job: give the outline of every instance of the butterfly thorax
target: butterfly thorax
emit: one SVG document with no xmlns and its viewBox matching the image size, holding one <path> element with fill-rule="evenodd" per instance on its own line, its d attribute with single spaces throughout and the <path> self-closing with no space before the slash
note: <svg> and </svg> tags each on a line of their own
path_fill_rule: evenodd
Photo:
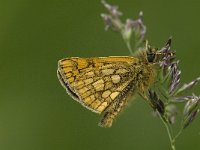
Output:
<svg viewBox="0 0 200 150">
<path fill-rule="evenodd" d="M 137 87 L 137 91 L 141 94 L 143 94 L 153 83 L 155 79 L 155 75 L 156 76 L 154 65 L 156 64 L 149 63 L 147 59 L 147 56 L 145 51 L 142 51 L 138 53 L 137 52 L 136 56 L 138 59 L 138 64 L 133 64 L 132 66 L 135 71 L 132 72 L 135 72 L 137 74 L 135 78 L 136 83 Z"/>
</svg>

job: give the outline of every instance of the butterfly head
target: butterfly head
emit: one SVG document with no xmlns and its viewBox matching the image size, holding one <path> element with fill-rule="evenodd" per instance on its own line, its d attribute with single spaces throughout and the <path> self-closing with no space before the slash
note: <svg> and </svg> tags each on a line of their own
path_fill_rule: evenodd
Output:
<svg viewBox="0 0 200 150">
<path fill-rule="evenodd" d="M 148 44 L 147 42 L 146 47 L 146 55 L 148 63 L 153 63 L 151 64 L 160 63 L 158 62 L 163 61 L 164 58 L 173 58 L 175 55 L 175 53 L 171 51 L 170 50 L 171 43 L 171 39 L 169 39 L 165 47 L 160 50 L 153 48 L 151 48 Z"/>
</svg>

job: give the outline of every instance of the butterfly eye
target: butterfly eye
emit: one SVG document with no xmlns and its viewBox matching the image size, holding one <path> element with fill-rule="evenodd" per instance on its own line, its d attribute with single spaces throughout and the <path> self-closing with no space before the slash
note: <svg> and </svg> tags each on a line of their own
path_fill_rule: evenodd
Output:
<svg viewBox="0 0 200 150">
<path fill-rule="evenodd" d="M 155 58 L 155 54 L 153 53 L 149 53 L 148 55 L 147 53 L 147 58 L 148 62 L 152 63 L 153 61 L 154 63 Z"/>
</svg>

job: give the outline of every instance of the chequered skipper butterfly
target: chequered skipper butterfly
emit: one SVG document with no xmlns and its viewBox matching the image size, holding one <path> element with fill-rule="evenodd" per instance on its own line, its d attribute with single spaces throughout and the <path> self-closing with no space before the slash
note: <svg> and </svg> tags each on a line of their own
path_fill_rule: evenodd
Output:
<svg viewBox="0 0 200 150">
<path fill-rule="evenodd" d="M 155 79 L 155 64 L 163 58 L 163 54 L 151 49 L 141 50 L 135 55 L 133 56 L 117 56 L 105 57 L 83 58 L 75 57 L 67 58 L 59 60 L 57 74 L 60 82 L 72 98 L 80 103 L 87 108 L 97 113 L 104 113 L 103 119 L 98 123 L 103 127 L 111 127 L 112 124 L 117 115 L 135 93 L 142 95 L 146 92 Z"/>
</svg>

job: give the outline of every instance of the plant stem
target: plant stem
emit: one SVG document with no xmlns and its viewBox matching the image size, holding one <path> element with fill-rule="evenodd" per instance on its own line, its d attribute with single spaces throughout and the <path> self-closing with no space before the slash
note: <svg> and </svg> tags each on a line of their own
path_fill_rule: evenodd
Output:
<svg viewBox="0 0 200 150">
<path fill-rule="evenodd" d="M 175 144 L 175 140 L 179 137 L 182 132 L 183 128 L 182 127 L 173 139 L 173 140 Z"/>
<path fill-rule="evenodd" d="M 181 134 L 182 130 L 181 128 L 180 131 L 175 135 L 177 136 L 173 136 L 173 130 L 171 126 L 167 120 L 166 122 L 166 120 L 157 110 L 158 115 L 165 127 L 168 135 L 171 146 L 171 148 L 172 150 L 176 150 L 175 144 L 176 138 L 179 138 L 177 137 Z M 131 55 L 135 54 L 133 52 L 133 50 L 130 43 L 130 39 L 131 38 L 127 39 L 123 36 L 123 32 L 121 32 L 121 34 L 123 38 L 130 53 L 130 55 Z M 161 93 L 164 98 L 168 100 L 169 99 L 166 95 L 166 92 L 162 93 L 164 92 L 159 88 L 158 87 L 158 91 Z M 138 43 L 136 39 L 135 41 L 135 46 L 134 50 L 135 50 L 139 47 L 138 46 L 141 42 L 140 40 Z M 153 105 L 149 102 L 147 97 L 141 94 L 139 94 L 140 96 L 146 100 L 147 100 L 147 101 L 151 106 Z M 167 76 L 165 79 L 164 77 L 164 82 L 161 83 L 164 83 L 165 81 L 166 79 L 167 81 Z M 161 87 L 162 87 L 162 85 L 158 86 Z M 163 79 L 161 80 L 162 82 L 163 80 Z"/>
<path fill-rule="evenodd" d="M 131 55 L 133 55 L 133 51 L 130 43 L 130 40 L 125 40 L 126 44 L 127 47 Z"/>
<path fill-rule="evenodd" d="M 167 132 L 170 142 L 172 150 L 176 150 L 175 143 L 175 138 L 177 137 L 177 135 L 174 139 L 172 133 L 170 132 L 170 128 L 168 123 L 166 123 L 164 119 L 157 110 L 157 114 L 158 113 L 161 120 L 163 124 L 164 124 L 167 131 Z M 179 135 L 181 134 L 176 134 Z"/>
</svg>

